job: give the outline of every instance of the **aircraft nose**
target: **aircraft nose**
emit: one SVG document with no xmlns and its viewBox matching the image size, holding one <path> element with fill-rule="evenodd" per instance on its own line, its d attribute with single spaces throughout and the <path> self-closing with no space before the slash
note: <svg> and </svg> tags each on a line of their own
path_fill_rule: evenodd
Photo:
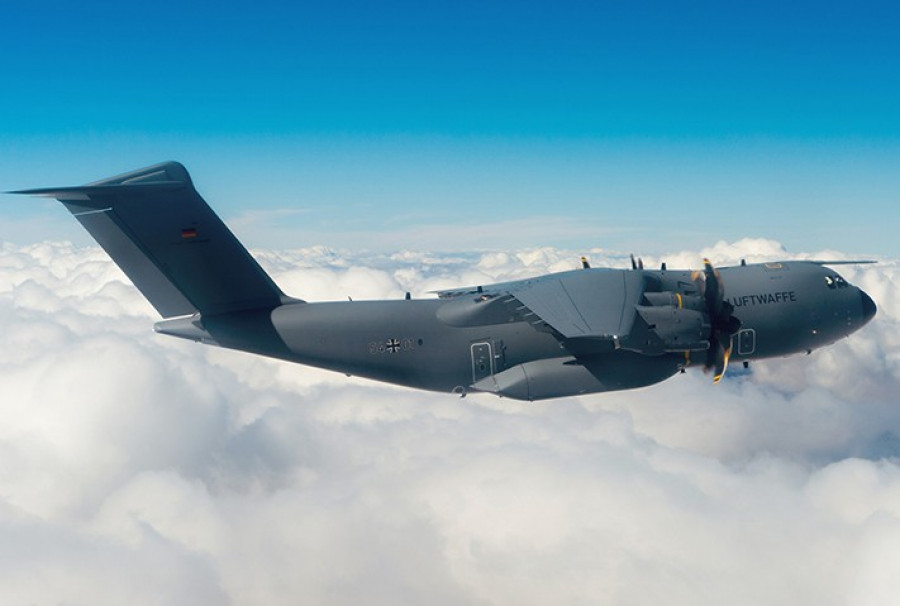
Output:
<svg viewBox="0 0 900 606">
<path fill-rule="evenodd" d="M 876 305 L 869 295 L 860 289 L 860 295 L 862 304 L 863 316 L 863 322 L 864 324 L 870 321 L 875 316 L 877 309 Z"/>
</svg>

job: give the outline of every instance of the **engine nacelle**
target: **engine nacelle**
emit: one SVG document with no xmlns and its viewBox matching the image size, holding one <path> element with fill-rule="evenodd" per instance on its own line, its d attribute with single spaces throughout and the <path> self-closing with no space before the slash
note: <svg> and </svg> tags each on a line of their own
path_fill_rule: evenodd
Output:
<svg viewBox="0 0 900 606">
<path fill-rule="evenodd" d="M 643 297 L 650 306 L 659 307 L 669 307 L 689 309 L 699 311 L 706 311 L 705 302 L 703 298 L 697 295 L 685 295 L 669 291 L 662 292 L 644 292 Z"/>
<path fill-rule="evenodd" d="M 635 321 L 632 330 L 622 347 L 650 355 L 656 355 L 668 352 L 695 351 L 708 349 L 711 326 L 707 315 L 700 311 L 666 305 L 661 307 L 651 306 L 636 306 L 636 312 L 641 321 Z"/>
</svg>

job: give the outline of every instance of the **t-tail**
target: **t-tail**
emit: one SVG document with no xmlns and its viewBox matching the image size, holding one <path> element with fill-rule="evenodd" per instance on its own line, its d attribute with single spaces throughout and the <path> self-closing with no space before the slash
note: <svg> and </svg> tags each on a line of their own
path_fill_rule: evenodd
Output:
<svg viewBox="0 0 900 606">
<path fill-rule="evenodd" d="M 81 186 L 32 189 L 14 192 L 55 198 L 62 202 L 164 318 L 201 314 L 205 317 L 252 310 L 270 310 L 284 303 L 297 301 L 286 296 L 197 192 L 186 169 L 179 163 L 167 162 Z"/>
<path fill-rule="evenodd" d="M 179 163 L 167 162 L 81 186 L 32 189 L 14 192 L 55 198 L 61 201 L 128 277 L 164 319 L 153 326 L 157 332 L 188 339 L 283 358 L 291 355 L 272 325 L 270 317 L 273 310 L 284 304 L 304 302 L 286 296 L 197 192 L 186 169 Z"/>
</svg>

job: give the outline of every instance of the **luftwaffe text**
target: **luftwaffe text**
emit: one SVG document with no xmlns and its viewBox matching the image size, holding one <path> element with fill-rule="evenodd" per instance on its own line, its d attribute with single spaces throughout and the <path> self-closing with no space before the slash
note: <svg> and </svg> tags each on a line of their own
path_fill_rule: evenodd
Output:
<svg viewBox="0 0 900 606">
<path fill-rule="evenodd" d="M 797 298 L 795 291 L 782 291 L 772 293 L 744 295 L 737 297 L 733 297 L 727 298 L 735 308 L 740 307 L 762 305 L 777 303 L 796 302 Z"/>
</svg>

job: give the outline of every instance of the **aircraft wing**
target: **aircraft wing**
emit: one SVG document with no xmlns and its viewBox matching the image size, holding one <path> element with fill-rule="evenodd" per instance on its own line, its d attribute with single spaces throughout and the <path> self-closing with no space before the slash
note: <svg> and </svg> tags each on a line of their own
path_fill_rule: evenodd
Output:
<svg viewBox="0 0 900 606">
<path fill-rule="evenodd" d="M 642 273 L 598 269 L 589 271 L 579 270 L 544 276 L 538 278 L 479 287 L 438 292 L 440 298 L 457 299 L 444 306 L 439 314 L 442 320 L 455 325 L 480 325 L 505 321 L 504 317 L 529 320 L 534 326 L 546 325 L 565 339 L 587 338 L 612 340 L 630 333 L 635 317 L 635 308 L 640 302 L 645 288 Z"/>
</svg>

